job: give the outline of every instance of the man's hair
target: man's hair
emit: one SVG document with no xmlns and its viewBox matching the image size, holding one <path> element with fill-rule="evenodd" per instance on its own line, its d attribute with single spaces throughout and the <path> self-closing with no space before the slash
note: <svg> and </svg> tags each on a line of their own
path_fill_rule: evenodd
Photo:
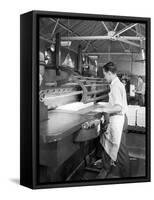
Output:
<svg viewBox="0 0 154 200">
<path fill-rule="evenodd" d="M 143 81 L 143 77 L 142 76 L 138 76 L 139 79 L 140 77 Z"/>
<path fill-rule="evenodd" d="M 105 72 L 109 72 L 109 71 L 113 73 L 114 75 L 117 71 L 117 69 L 114 63 L 113 62 L 109 62 L 103 66 L 103 68 Z"/>
</svg>

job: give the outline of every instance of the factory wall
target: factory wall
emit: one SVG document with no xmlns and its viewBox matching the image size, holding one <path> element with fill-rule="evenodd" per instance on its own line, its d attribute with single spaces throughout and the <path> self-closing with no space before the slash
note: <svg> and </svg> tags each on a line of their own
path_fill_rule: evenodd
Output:
<svg viewBox="0 0 154 200">
<path fill-rule="evenodd" d="M 125 73 L 137 75 L 145 76 L 145 62 L 141 61 L 140 60 L 139 62 L 140 58 L 136 56 L 134 57 L 133 57 L 129 55 L 112 55 L 111 54 L 110 59 L 108 55 L 104 55 L 104 56 L 99 57 L 98 63 L 99 67 L 103 66 L 105 64 L 110 61 L 114 62 L 117 66 L 119 72 Z"/>
<path fill-rule="evenodd" d="M 133 62 L 132 71 L 132 73 L 138 75 L 145 76 L 145 62 Z"/>
</svg>

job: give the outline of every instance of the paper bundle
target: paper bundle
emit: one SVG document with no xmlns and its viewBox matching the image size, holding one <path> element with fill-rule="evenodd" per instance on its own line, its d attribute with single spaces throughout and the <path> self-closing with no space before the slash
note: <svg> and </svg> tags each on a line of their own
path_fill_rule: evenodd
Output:
<svg viewBox="0 0 154 200">
<path fill-rule="evenodd" d="M 145 127 L 145 107 L 139 107 L 137 111 L 137 126 L 144 127 Z"/>
<path fill-rule="evenodd" d="M 128 116 L 128 125 L 133 126 L 137 125 L 136 124 L 136 114 L 139 107 L 140 106 L 136 106 L 130 105 L 128 107 L 127 118 Z"/>
<path fill-rule="evenodd" d="M 86 108 L 93 105 L 93 102 L 92 102 L 85 104 L 81 102 L 73 102 L 75 103 L 66 104 L 68 105 L 59 106 L 58 109 L 72 111 L 78 111 L 82 109 Z"/>
</svg>

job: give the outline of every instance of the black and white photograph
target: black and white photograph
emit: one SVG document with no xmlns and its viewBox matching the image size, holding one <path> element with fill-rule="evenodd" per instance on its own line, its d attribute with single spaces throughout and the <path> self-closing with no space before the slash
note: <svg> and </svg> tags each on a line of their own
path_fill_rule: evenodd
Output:
<svg viewBox="0 0 154 200">
<path fill-rule="evenodd" d="M 70 183 L 89 184 L 94 182 L 97 184 L 107 181 L 108 183 L 119 182 L 123 180 L 131 182 L 147 178 L 149 171 L 148 142 L 150 138 L 150 134 L 146 117 L 149 111 L 148 97 L 149 93 L 148 90 L 149 80 L 147 79 L 148 57 L 147 53 L 148 43 L 147 25 L 145 21 L 141 19 L 133 19 L 110 17 L 98 18 L 74 16 L 51 16 L 44 16 L 40 15 L 38 22 L 38 57 L 39 71 L 38 75 L 39 89 L 38 101 L 39 103 L 39 130 L 38 161 L 38 180 L 39 184 Z"/>
<path fill-rule="evenodd" d="M 154 60 L 153 53 L 154 14 L 152 1 L 142 2 L 131 0 L 127 1 L 119 0 L 104 1 L 100 0 L 90 1 L 55 0 L 37 1 L 28 0 L 24 1 L 17 0 L 11 1 L 6 0 L 1 5 L 1 30 L 0 34 L 1 44 L 0 52 L 1 58 L 1 99 L 1 137 L 0 152 L 1 156 L 0 177 L 0 199 L 10 200 L 14 196 L 16 200 L 21 200 L 35 199 L 39 200 L 54 199 L 80 200 L 85 199 L 92 200 L 96 199 L 141 200 L 152 199 L 154 184 L 154 173 L 152 173 L 154 157 L 152 155 L 154 151 L 153 125 L 154 111 L 152 105 L 154 98 L 152 90 L 154 84 L 153 71 Z"/>
</svg>

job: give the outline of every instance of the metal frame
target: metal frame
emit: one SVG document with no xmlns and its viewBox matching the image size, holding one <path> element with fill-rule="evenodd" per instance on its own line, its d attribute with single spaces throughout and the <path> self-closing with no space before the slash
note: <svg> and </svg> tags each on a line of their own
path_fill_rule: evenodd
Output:
<svg viewBox="0 0 154 200">
<path fill-rule="evenodd" d="M 72 40 L 70 41 L 79 40 L 91 40 L 89 41 L 94 40 L 107 40 L 120 41 L 134 46 L 139 47 L 140 47 L 140 45 L 134 42 L 128 41 L 129 40 L 140 40 L 138 41 L 144 40 L 144 38 L 129 36 L 122 36 L 118 37 L 112 36 L 114 37 L 110 36 L 79 36 L 75 37 L 71 36 L 73 37 L 61 37 L 62 40 Z"/>
<path fill-rule="evenodd" d="M 118 21 L 114 29 L 114 32 L 117 30 L 119 23 Z"/>
<path fill-rule="evenodd" d="M 60 21 L 59 17 L 57 20 L 53 18 L 50 18 L 51 21 L 55 22 L 55 26 L 51 34 L 51 37 L 52 39 L 58 25 L 67 31 L 68 31 L 75 36 L 63 37 L 61 37 L 61 40 L 69 40 L 73 41 L 80 40 L 86 42 L 84 41 L 88 41 L 85 47 L 82 51 L 84 51 L 85 52 L 88 48 L 90 44 L 97 52 L 97 48 L 91 43 L 93 43 L 97 40 L 106 40 L 119 41 L 122 48 L 125 52 L 125 48 L 123 44 L 121 43 L 125 43 L 139 48 L 143 48 L 143 40 L 145 40 L 145 37 L 137 31 L 136 31 L 132 28 L 138 25 L 138 23 L 133 24 L 126 26 L 125 24 L 121 22 L 117 22 L 113 31 L 113 34 L 115 31 L 115 34 L 110 36 L 111 35 L 97 36 L 80 36 L 80 35 L 76 33 L 68 27 L 58 21 Z M 124 33 L 129 30 L 130 30 L 138 35 L 135 36 L 119 36 Z M 103 20 L 101 23 L 109 35 L 109 33 L 110 31 Z M 117 32 L 116 31 L 120 23 L 126 27 Z M 40 37 L 40 38 L 47 41 L 48 42 L 52 42 L 56 40 L 54 38 L 53 41 L 51 41 L 43 36 Z M 77 51 L 73 49 L 70 49 L 74 52 L 77 53 Z M 132 42 L 134 39 L 134 41 L 138 41 L 141 43 Z M 92 34 L 93 34 L 95 29 L 93 29 Z"/>
<path fill-rule="evenodd" d="M 137 27 L 138 23 L 132 24 L 127 26 L 123 23 L 121 22 L 117 22 L 113 31 L 113 35 L 110 36 L 109 34 L 110 30 L 109 29 L 106 25 L 104 21 L 101 21 L 101 23 L 105 29 L 107 31 L 108 35 L 100 36 L 92 36 L 95 30 L 95 28 L 94 27 L 91 36 L 80 36 L 80 35 L 76 33 L 68 27 L 58 21 L 60 21 L 59 17 L 57 20 L 53 18 L 50 18 L 51 21 L 55 22 L 55 25 L 53 30 L 51 34 L 51 38 L 53 38 L 55 32 L 58 25 L 75 36 L 63 37 L 61 37 L 61 40 L 69 40 L 74 41 L 79 40 L 84 41 L 82 42 L 88 41 L 85 47 L 82 51 L 84 52 L 88 50 L 89 45 L 91 45 L 93 49 L 97 51 L 97 48 L 91 43 L 93 43 L 97 40 L 106 40 L 119 41 L 120 43 L 120 45 L 125 52 L 126 49 L 123 44 L 123 43 L 127 44 L 131 46 L 134 46 L 138 48 L 143 48 L 143 40 L 145 40 L 145 37 L 137 31 L 134 30 L 133 27 Z M 130 30 L 138 35 L 135 36 L 119 36 L 124 33 L 129 30 Z M 120 23 L 126 27 L 117 32 L 116 31 Z M 48 42 L 55 42 L 55 38 L 51 41 L 43 36 L 40 37 L 40 38 L 47 41 Z M 76 53 L 77 53 L 77 51 L 71 48 L 70 49 L 70 50 Z M 131 41 L 139 41 L 139 43 L 133 42 Z M 115 35 L 114 33 L 115 31 Z M 96 25 L 95 26 L 96 28 Z"/>
<path fill-rule="evenodd" d="M 131 29 L 138 24 L 136 23 L 137 24 L 133 24 L 126 27 L 118 32 L 114 35 L 115 37 L 118 36 L 123 33 L 130 29 Z"/>
<path fill-rule="evenodd" d="M 131 28 L 130 30 L 135 33 L 139 36 L 144 37 L 141 33 L 138 32 Z M 124 27 L 128 27 L 123 23 L 121 21 L 121 23 Z"/>
<path fill-rule="evenodd" d="M 138 182 L 150 182 L 151 180 L 151 129 L 150 131 L 151 123 L 151 118 L 150 114 L 151 106 L 151 102 L 150 98 L 151 92 L 151 50 L 150 45 L 151 47 L 151 22 L 150 18 L 129 17 L 121 16 L 93 15 L 88 14 L 70 13 L 51 12 L 41 11 L 33 11 L 28 13 L 21 15 L 21 58 L 21 71 L 21 115 L 21 133 L 20 160 L 20 174 L 21 172 L 20 180 L 20 184 L 30 188 L 36 189 L 43 188 L 50 188 L 80 186 L 95 185 L 112 184 L 116 184 Z M 134 23 L 135 22 L 142 23 L 146 25 L 146 61 L 146 106 L 146 150 L 146 175 L 143 177 L 133 177 L 122 179 L 118 178 L 114 179 L 96 180 L 76 182 L 57 182 L 53 183 L 49 182 L 44 184 L 38 182 L 39 144 L 39 101 L 38 97 L 39 91 L 39 72 L 38 68 L 39 64 L 39 21 L 40 17 L 46 17 L 50 18 L 54 17 L 59 18 L 73 18 L 77 17 L 83 19 L 90 19 L 102 21 L 102 20 L 111 21 L 126 21 Z M 29 34 L 26 33 L 28 29 Z"/>
<path fill-rule="evenodd" d="M 63 24 L 62 23 L 58 23 L 59 27 L 60 26 L 67 31 L 68 31 L 74 35 L 79 37 L 80 35 L 76 33 L 72 30 Z M 56 23 L 56 20 L 52 18 L 50 18 L 50 20 Z M 90 42 L 90 46 L 91 44 L 93 48 L 96 49 L 96 47 L 94 47 Z M 67 38 L 67 40 L 68 40 L 68 39 Z M 75 51 L 75 50 L 74 49 L 74 51 Z"/>
<path fill-rule="evenodd" d="M 133 40 L 140 40 L 138 41 L 142 40 L 146 40 L 145 39 L 144 37 L 130 36 L 119 36 L 119 37 L 117 36 L 111 36 L 105 35 L 107 36 L 73 36 L 65 37 L 61 37 L 62 40 L 69 40 L 73 41 L 78 40 L 107 40 L 105 39 L 110 40 L 118 40 L 120 38 L 120 39 Z"/>
<path fill-rule="evenodd" d="M 61 19 L 57 19 L 55 26 L 51 34 L 51 38 L 52 38 L 55 32 L 57 27 L 60 20 Z"/>
<path fill-rule="evenodd" d="M 82 52 L 83 55 L 90 55 L 88 56 L 92 55 L 90 56 L 97 55 L 108 55 L 109 53 L 107 52 L 92 52 L 86 53 L 88 52 Z M 131 55 L 134 53 L 128 52 L 111 52 L 110 51 L 110 55 Z"/>
<path fill-rule="evenodd" d="M 108 34 L 109 30 L 105 23 L 103 21 L 100 23 L 102 23 Z"/>
</svg>

